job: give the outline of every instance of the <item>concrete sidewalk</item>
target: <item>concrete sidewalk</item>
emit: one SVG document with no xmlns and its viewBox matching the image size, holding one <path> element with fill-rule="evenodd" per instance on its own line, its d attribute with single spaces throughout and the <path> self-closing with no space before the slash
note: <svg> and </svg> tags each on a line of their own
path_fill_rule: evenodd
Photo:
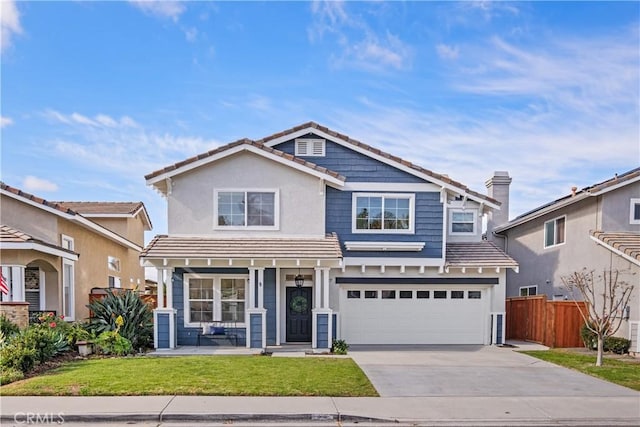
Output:
<svg viewBox="0 0 640 427">
<path fill-rule="evenodd" d="M 636 396 L 610 397 L 529 396 L 525 397 L 399 397 L 391 398 L 273 397 L 167 396 L 115 397 L 1 397 L 1 421 L 3 426 L 36 424 L 37 417 L 53 421 L 48 423 L 125 423 L 138 422 L 161 423 L 200 422 L 217 423 L 240 422 L 261 423 L 286 422 L 304 424 L 334 425 L 338 423 L 391 423 L 411 425 L 585 425 L 640 425 L 640 393 Z"/>
</svg>

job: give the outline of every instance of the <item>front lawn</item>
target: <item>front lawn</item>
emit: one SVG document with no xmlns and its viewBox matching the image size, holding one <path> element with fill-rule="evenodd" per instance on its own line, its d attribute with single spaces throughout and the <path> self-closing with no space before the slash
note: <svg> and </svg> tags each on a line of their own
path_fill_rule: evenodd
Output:
<svg viewBox="0 0 640 427">
<path fill-rule="evenodd" d="M 629 359 L 625 360 L 621 360 L 605 357 L 603 360 L 603 366 L 599 367 L 595 367 L 596 356 L 588 354 L 580 354 L 563 349 L 556 349 L 545 351 L 522 351 L 522 353 L 565 367 L 617 384 L 636 390 L 640 391 L 640 361 Z"/>
<path fill-rule="evenodd" d="M 359 367 L 351 359 L 323 357 L 281 358 L 262 356 L 185 356 L 181 357 L 141 357 L 94 359 L 71 362 L 42 375 L 0 387 L 0 395 L 61 396 L 73 395 L 90 396 L 131 395 L 223 395 L 246 396 L 377 396 L 375 389 Z"/>
</svg>

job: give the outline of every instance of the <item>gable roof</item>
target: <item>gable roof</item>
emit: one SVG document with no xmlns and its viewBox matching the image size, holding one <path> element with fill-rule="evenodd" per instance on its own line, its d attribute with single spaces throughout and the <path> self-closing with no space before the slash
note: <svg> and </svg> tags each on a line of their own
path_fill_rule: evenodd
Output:
<svg viewBox="0 0 640 427">
<path fill-rule="evenodd" d="M 470 190 L 467 186 L 444 175 L 439 174 L 361 142 L 350 137 L 332 130 L 315 122 L 311 121 L 274 134 L 256 141 L 271 147 L 300 136 L 312 133 L 356 151 L 406 172 L 410 174 L 466 196 L 480 203 L 487 204 L 498 210 L 501 202 L 486 195 Z"/>
<path fill-rule="evenodd" d="M 286 165 L 293 168 L 312 175 L 316 176 L 336 185 L 340 186 L 344 185 L 345 177 L 338 173 L 287 153 L 267 146 L 263 144 L 245 138 L 222 146 L 155 171 L 145 176 L 146 182 L 164 193 L 168 190 L 163 182 L 167 179 L 209 163 L 225 158 L 237 153 L 244 152 L 250 152 Z"/>
<path fill-rule="evenodd" d="M 612 232 L 592 231 L 590 234 L 591 239 L 602 246 L 633 263 L 640 266 L 640 233 L 626 232 Z"/>
<path fill-rule="evenodd" d="M 288 165 L 299 165 L 330 177 L 327 181 L 342 186 L 346 178 L 338 173 L 322 167 L 308 161 L 273 148 L 275 146 L 290 139 L 310 133 L 314 133 L 318 135 L 413 175 L 460 194 L 478 202 L 489 206 L 495 209 L 499 209 L 501 203 L 495 199 L 471 190 L 460 182 L 455 181 L 444 175 L 438 174 L 408 161 L 375 148 L 311 121 L 274 134 L 255 141 L 245 138 L 217 148 L 174 164 L 146 175 L 147 184 L 151 184 L 164 193 L 169 190 L 160 182 L 171 177 L 237 152 L 239 147 L 249 150 L 249 147 L 254 147 L 253 152 L 264 155 L 268 153 L 272 159 L 286 159 Z"/>
<path fill-rule="evenodd" d="M 48 212 L 78 224 L 85 228 L 102 235 L 111 240 L 140 252 L 143 248 L 120 235 L 100 225 L 58 202 L 51 202 L 6 184 L 0 181 L 0 194 L 7 196 Z"/>
<path fill-rule="evenodd" d="M 75 252 L 62 247 L 58 245 L 51 244 L 35 238 L 21 231 L 6 225 L 0 225 L 0 248 L 6 250 L 35 250 L 40 252 L 62 257 L 67 259 L 76 260 L 78 259 L 79 254 Z"/>
<path fill-rule="evenodd" d="M 80 214 L 85 217 L 90 218 L 129 217 L 134 218 L 140 214 L 142 215 L 142 219 L 148 230 L 151 230 L 152 226 L 149 216 L 144 204 L 141 202 L 93 202 L 71 201 L 60 201 L 56 202 L 51 202 Z"/>
<path fill-rule="evenodd" d="M 499 226 L 494 229 L 494 233 L 500 233 L 546 214 L 588 198 L 598 196 L 636 182 L 640 181 L 640 166 L 620 175 L 616 174 L 611 178 L 596 184 L 589 186 L 565 196 L 520 215 L 508 223 Z"/>
</svg>

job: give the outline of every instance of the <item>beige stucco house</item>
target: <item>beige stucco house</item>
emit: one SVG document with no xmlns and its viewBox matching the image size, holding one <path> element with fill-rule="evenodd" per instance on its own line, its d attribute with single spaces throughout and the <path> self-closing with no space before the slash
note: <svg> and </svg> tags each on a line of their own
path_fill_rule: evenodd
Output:
<svg viewBox="0 0 640 427">
<path fill-rule="evenodd" d="M 138 257 L 144 243 L 144 231 L 151 230 L 151 223 L 144 205 L 140 202 L 50 202 L 2 183 L 0 187 L 0 267 L 9 287 L 9 293 L 0 295 L 3 302 L 25 302 L 29 304 L 29 312 L 53 311 L 69 320 L 79 320 L 89 316 L 87 307 L 89 294 L 93 287 L 144 288 L 145 276 Z"/>
</svg>

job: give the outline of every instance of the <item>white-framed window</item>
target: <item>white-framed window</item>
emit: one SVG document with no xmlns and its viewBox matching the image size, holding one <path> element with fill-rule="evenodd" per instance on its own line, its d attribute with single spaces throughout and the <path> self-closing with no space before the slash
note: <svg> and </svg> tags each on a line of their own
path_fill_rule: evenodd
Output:
<svg viewBox="0 0 640 427">
<path fill-rule="evenodd" d="M 630 224 L 640 224 L 640 198 L 632 198 L 630 201 Z"/>
<path fill-rule="evenodd" d="M 108 256 L 108 263 L 107 261 L 108 270 L 116 272 L 120 272 L 121 270 L 120 259 L 116 257 L 110 256 Z"/>
<path fill-rule="evenodd" d="M 519 287 L 519 292 L 520 296 L 526 296 L 537 295 L 537 285 L 533 285 L 529 286 Z"/>
<path fill-rule="evenodd" d="M 244 229 L 249 228 L 267 230 L 277 230 L 279 226 L 279 191 L 271 189 L 247 190 L 221 189 L 214 191 L 214 215 L 215 221 L 214 228 L 223 229 Z"/>
<path fill-rule="evenodd" d="M 357 233 L 395 233 L 410 234 L 414 232 L 415 213 L 415 194 L 399 193 L 353 193 L 352 198 L 352 210 L 353 214 L 352 223 L 352 232 Z"/>
<path fill-rule="evenodd" d="M 325 140 L 316 138 L 299 138 L 295 140 L 295 156 L 316 157 L 325 157 Z"/>
<path fill-rule="evenodd" d="M 566 218 L 564 215 L 563 217 L 559 217 L 544 223 L 544 247 L 546 248 L 562 244 L 565 242 L 565 230 Z"/>
<path fill-rule="evenodd" d="M 75 320 L 74 298 L 75 266 L 73 261 L 63 259 L 62 279 L 63 289 L 62 308 L 65 319 L 70 321 Z"/>
<path fill-rule="evenodd" d="M 109 275 L 108 278 L 108 287 L 111 288 L 121 288 L 121 281 L 119 277 Z"/>
<path fill-rule="evenodd" d="M 450 234 L 461 235 L 475 235 L 477 231 L 477 209 L 449 209 L 449 230 Z"/>
<path fill-rule="evenodd" d="M 62 234 L 61 235 L 61 246 L 65 249 L 73 251 L 74 249 L 74 240 L 72 237 Z"/>
<path fill-rule="evenodd" d="M 223 276 L 207 274 L 184 274 L 184 293 L 185 297 L 184 308 L 186 326 L 200 327 L 202 323 L 217 321 L 236 321 L 239 325 L 245 323 L 246 296 L 248 292 L 247 276 Z"/>
</svg>

